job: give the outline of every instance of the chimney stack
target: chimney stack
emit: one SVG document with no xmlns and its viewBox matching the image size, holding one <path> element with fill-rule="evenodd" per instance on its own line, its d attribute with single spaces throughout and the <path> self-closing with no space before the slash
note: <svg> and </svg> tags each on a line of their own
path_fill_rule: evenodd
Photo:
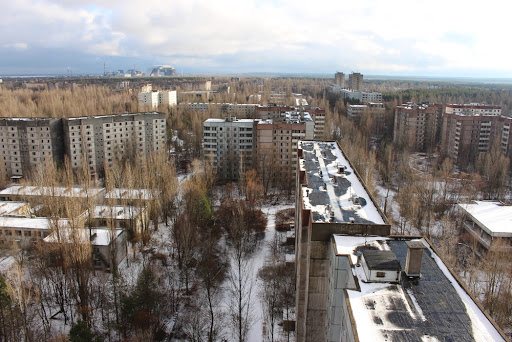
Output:
<svg viewBox="0 0 512 342">
<path fill-rule="evenodd" d="M 426 247 L 421 240 L 413 240 L 409 241 L 405 241 L 408 248 L 406 260 L 406 265 L 405 270 L 406 276 L 411 277 L 420 277 L 421 262 L 422 258 L 423 251 Z"/>
</svg>

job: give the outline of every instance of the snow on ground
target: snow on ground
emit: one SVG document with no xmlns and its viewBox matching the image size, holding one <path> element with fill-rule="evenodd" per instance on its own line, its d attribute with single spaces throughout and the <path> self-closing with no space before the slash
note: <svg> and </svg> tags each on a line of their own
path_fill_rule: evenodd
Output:
<svg viewBox="0 0 512 342">
<path fill-rule="evenodd" d="M 248 342 L 260 342 L 264 340 L 264 336 L 262 335 L 263 327 L 262 320 L 263 322 L 263 314 L 261 305 L 259 301 L 258 292 L 258 279 L 257 275 L 260 268 L 264 266 L 265 262 L 269 260 L 271 252 L 270 251 L 270 244 L 274 239 L 276 233 L 275 226 L 275 214 L 279 211 L 293 207 L 293 203 L 286 204 L 274 205 L 269 204 L 262 207 L 262 211 L 267 215 L 268 221 L 264 239 L 261 242 L 260 246 L 253 256 L 253 269 L 254 273 L 253 280 L 253 292 L 252 296 L 253 304 L 253 317 L 254 317 L 249 334 Z"/>
</svg>

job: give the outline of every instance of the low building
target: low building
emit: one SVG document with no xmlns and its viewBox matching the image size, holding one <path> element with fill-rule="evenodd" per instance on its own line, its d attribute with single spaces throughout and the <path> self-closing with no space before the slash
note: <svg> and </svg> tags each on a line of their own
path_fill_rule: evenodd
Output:
<svg viewBox="0 0 512 342">
<path fill-rule="evenodd" d="M 90 229 L 82 228 L 71 229 L 68 227 L 61 230 L 58 236 L 55 232 L 44 238 L 44 242 L 50 245 L 55 244 L 70 243 L 71 240 L 75 243 L 86 244 L 90 243 L 92 250 L 92 259 L 95 268 L 107 270 L 112 268 L 114 261 L 117 265 L 127 256 L 126 234 L 123 229 L 116 229 L 94 228 Z"/>
<path fill-rule="evenodd" d="M 472 248 L 476 248 L 475 252 L 479 254 L 490 249 L 497 239 L 501 239 L 505 242 L 505 247 L 512 249 L 512 228 L 510 225 L 510 220 L 512 216 L 512 206 L 502 204 L 504 203 L 493 201 L 473 201 L 473 203 L 465 204 L 458 204 L 457 207 L 466 219 L 462 222 L 462 226 L 466 232 L 470 234 L 472 241 L 468 241 L 468 245 Z"/>
<path fill-rule="evenodd" d="M 33 242 L 44 239 L 46 237 L 51 233 L 53 226 L 57 224 L 61 227 L 67 227 L 69 221 L 65 219 L 59 219 L 57 222 L 44 217 L 27 217 L 21 216 L 17 217 L 13 216 L 4 216 L 0 218 L 0 242 L 5 243 L 13 241 L 22 241 Z"/>
<path fill-rule="evenodd" d="M 138 207 L 143 206 L 146 202 L 155 201 L 155 192 L 147 189 L 134 189 L 118 188 L 114 188 L 106 193 L 104 197 L 108 204 L 110 201 L 119 205 L 129 205 Z"/>
<path fill-rule="evenodd" d="M 86 213 L 86 219 L 88 219 L 91 226 L 98 227 L 119 228 L 131 230 L 133 232 L 141 232 L 148 223 L 148 217 L 146 207 L 138 207 L 126 205 L 122 206 L 120 205 L 114 206 L 100 205 L 96 205 L 90 213 Z"/>
<path fill-rule="evenodd" d="M 89 199 L 94 203 L 101 199 L 105 190 L 104 188 L 92 188 L 86 189 L 78 187 L 69 188 L 67 187 L 53 187 L 27 186 L 15 185 L 0 191 L 0 201 L 27 201 L 44 203 L 46 197 L 58 197 L 84 200 L 85 199 Z"/>
<path fill-rule="evenodd" d="M 7 201 L 0 201 L 0 216 L 30 216 L 31 214 L 31 208 L 30 204 L 25 202 Z"/>
</svg>

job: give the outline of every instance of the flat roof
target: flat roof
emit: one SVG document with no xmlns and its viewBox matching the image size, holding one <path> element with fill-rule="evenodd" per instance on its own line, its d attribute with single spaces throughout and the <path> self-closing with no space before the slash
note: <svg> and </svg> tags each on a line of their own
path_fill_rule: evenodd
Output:
<svg viewBox="0 0 512 342">
<path fill-rule="evenodd" d="M 105 188 L 88 188 L 86 192 L 83 188 L 77 187 L 70 188 L 64 187 L 51 187 L 27 186 L 15 185 L 17 186 L 12 186 L 0 191 L 0 196 L 5 195 L 32 196 L 52 196 L 75 197 L 86 197 L 87 195 L 91 196 L 95 196 L 102 192 Z"/>
<path fill-rule="evenodd" d="M 458 204 L 458 207 L 462 209 L 475 223 L 493 237 L 512 237 L 512 206 L 502 204 L 501 202 L 491 201 L 474 201 L 473 203 L 467 204 Z"/>
<path fill-rule="evenodd" d="M 139 208 L 132 206 L 116 206 L 96 205 L 93 210 L 93 218 L 112 218 L 120 220 L 133 218 L 134 216 L 138 216 L 140 212 Z"/>
<path fill-rule="evenodd" d="M 416 240 L 426 246 L 423 252 L 421 263 L 421 278 L 411 279 L 403 275 L 401 283 L 371 283 L 367 281 L 363 268 L 358 266 L 359 257 L 366 248 L 394 254 L 404 270 L 406 264 L 407 248 L 406 240 L 381 237 L 362 237 L 333 235 L 337 255 L 347 255 L 352 262 L 351 271 L 360 289 L 345 289 L 354 320 L 355 328 L 360 341 L 501 341 L 505 341 L 501 334 L 456 280 L 441 260 L 430 247 L 425 239 Z"/>
<path fill-rule="evenodd" d="M 7 215 L 28 205 L 29 204 L 25 202 L 5 201 L 0 201 L 0 216 L 2 216 Z"/>
<path fill-rule="evenodd" d="M 91 229 L 91 232 L 86 228 L 77 228 L 72 230 L 70 229 L 65 229 L 61 231 L 61 241 L 65 242 L 69 242 L 71 234 L 75 232 L 74 240 L 79 239 L 83 242 L 90 241 L 93 246 L 109 246 L 113 236 L 115 239 L 121 235 L 123 231 L 122 229 L 116 229 L 94 228 Z M 44 238 L 44 242 L 51 243 L 59 242 L 58 241 L 56 233 L 53 233 Z M 92 239 L 89 239 L 90 234 L 92 232 Z"/>
<path fill-rule="evenodd" d="M 360 179 L 358 178 L 348 160 L 335 142 L 327 141 L 299 141 L 299 146 L 303 151 L 303 156 L 299 159 L 300 170 L 306 172 L 306 184 L 302 184 L 302 192 L 303 208 L 311 210 L 313 222 L 354 223 L 387 224 L 364 187 Z M 344 173 L 338 173 L 339 167 L 344 167 Z"/>
<path fill-rule="evenodd" d="M 155 199 L 151 191 L 146 189 L 133 189 L 119 188 L 115 188 L 105 194 L 105 199 L 116 199 L 139 200 L 150 200 Z"/>
<path fill-rule="evenodd" d="M 16 217 L 4 216 L 0 218 L 0 228 L 26 229 L 40 229 L 38 230 L 50 229 L 51 224 L 49 219 L 45 217 Z M 63 226 L 67 225 L 69 221 L 66 219 L 59 219 L 59 225 Z"/>
</svg>

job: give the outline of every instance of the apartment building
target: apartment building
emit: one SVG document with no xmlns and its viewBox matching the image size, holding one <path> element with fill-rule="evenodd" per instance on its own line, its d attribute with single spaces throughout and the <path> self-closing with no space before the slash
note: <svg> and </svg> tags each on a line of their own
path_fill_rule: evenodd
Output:
<svg viewBox="0 0 512 342">
<path fill-rule="evenodd" d="M 62 119 L 32 118 L 0 118 L 0 157 L 2 162 L 3 170 L 8 177 L 15 178 L 19 178 L 25 176 L 36 169 L 39 165 L 43 165 L 47 162 L 59 162 L 63 160 L 64 154 L 62 131 Z"/>
<path fill-rule="evenodd" d="M 434 150 L 438 141 L 440 121 L 442 112 L 442 106 L 434 104 L 424 104 L 408 103 L 396 107 L 395 111 L 394 130 L 394 135 L 393 139 L 394 143 L 409 147 L 412 151 L 425 152 Z"/>
<path fill-rule="evenodd" d="M 390 236 L 390 226 L 361 179 L 339 146 L 333 141 L 299 141 L 296 186 L 296 214 L 295 221 L 296 243 L 296 338 L 297 342 L 310 341 L 327 341 L 331 342 L 348 341 L 420 341 L 424 340 L 479 341 L 507 341 L 505 335 L 475 301 L 453 273 L 446 266 L 434 248 L 426 238 L 406 236 Z"/>
<path fill-rule="evenodd" d="M 347 115 L 350 120 L 359 121 L 363 113 L 367 113 L 371 115 L 372 118 L 379 122 L 383 123 L 385 118 L 385 107 L 383 103 L 375 102 L 369 102 L 366 104 L 361 105 L 351 104 L 347 105 Z"/>
<path fill-rule="evenodd" d="M 363 75 L 360 73 L 352 73 L 350 74 L 349 75 L 348 84 L 348 88 L 354 91 L 361 91 L 363 88 Z"/>
<path fill-rule="evenodd" d="M 304 139 L 313 139 L 315 135 L 315 124 L 309 112 L 290 111 L 281 113 L 273 119 L 262 120 L 258 119 L 237 119 L 233 117 L 222 119 L 207 119 L 203 125 L 203 144 L 205 157 L 212 159 L 214 164 L 221 179 L 226 180 L 237 179 L 240 173 L 255 167 L 261 174 L 271 172 L 276 177 L 288 182 L 295 171 L 297 141 Z M 319 110 L 319 117 L 322 115 L 321 110 Z"/>
<path fill-rule="evenodd" d="M 496 143 L 501 147 L 502 152 L 510 156 L 512 155 L 512 139 L 510 139 L 510 130 L 512 123 L 512 118 L 501 115 L 501 108 L 497 106 L 477 104 L 465 104 L 463 105 L 447 105 L 443 115 L 442 128 L 442 133 L 441 156 L 453 159 L 459 166 L 464 168 L 476 161 L 479 153 L 489 152 L 493 144 Z"/>
<path fill-rule="evenodd" d="M 335 75 L 334 80 L 334 84 L 343 88 L 345 87 L 345 81 L 346 83 L 345 74 L 342 72 L 336 72 Z"/>
<path fill-rule="evenodd" d="M 325 109 L 322 109 L 318 107 L 310 107 L 306 109 L 304 113 L 308 113 L 311 117 L 313 121 L 314 125 L 314 139 L 320 139 L 324 138 L 325 128 Z"/>
<path fill-rule="evenodd" d="M 188 110 L 205 112 L 210 110 L 211 111 L 216 111 L 222 114 L 232 116 L 240 116 L 246 118 L 253 117 L 256 111 L 257 104 L 242 104 L 220 103 L 187 103 L 183 104 L 180 104 L 180 108 L 186 109 Z"/>
<path fill-rule="evenodd" d="M 382 93 L 378 92 L 367 92 L 345 89 L 339 86 L 330 86 L 329 89 L 331 91 L 339 94 L 344 98 L 354 101 L 358 101 L 363 104 L 370 102 L 378 102 L 378 103 L 382 102 Z"/>
<path fill-rule="evenodd" d="M 207 119 L 203 124 L 203 148 L 205 157 L 210 159 L 217 171 L 219 178 L 226 181 L 238 179 L 240 175 L 253 168 L 255 164 L 255 145 L 256 141 L 255 137 L 256 125 L 256 121 L 252 119 L 238 119 L 235 117 L 229 117 L 224 119 Z"/>
<path fill-rule="evenodd" d="M 160 105 L 171 106 L 177 106 L 177 91 L 150 91 L 148 92 L 140 92 L 138 95 L 138 99 L 139 105 L 142 109 L 147 110 L 153 110 L 157 109 Z"/>
<path fill-rule="evenodd" d="M 63 119 L 64 143 L 66 154 L 69 158 L 73 168 L 81 168 L 84 161 L 93 172 L 101 172 L 105 166 L 110 166 L 117 157 L 125 153 L 131 153 L 135 156 L 142 156 L 154 151 L 159 151 L 166 148 L 166 131 L 165 114 L 153 112 L 154 113 L 144 113 L 98 116 Z"/>
</svg>

